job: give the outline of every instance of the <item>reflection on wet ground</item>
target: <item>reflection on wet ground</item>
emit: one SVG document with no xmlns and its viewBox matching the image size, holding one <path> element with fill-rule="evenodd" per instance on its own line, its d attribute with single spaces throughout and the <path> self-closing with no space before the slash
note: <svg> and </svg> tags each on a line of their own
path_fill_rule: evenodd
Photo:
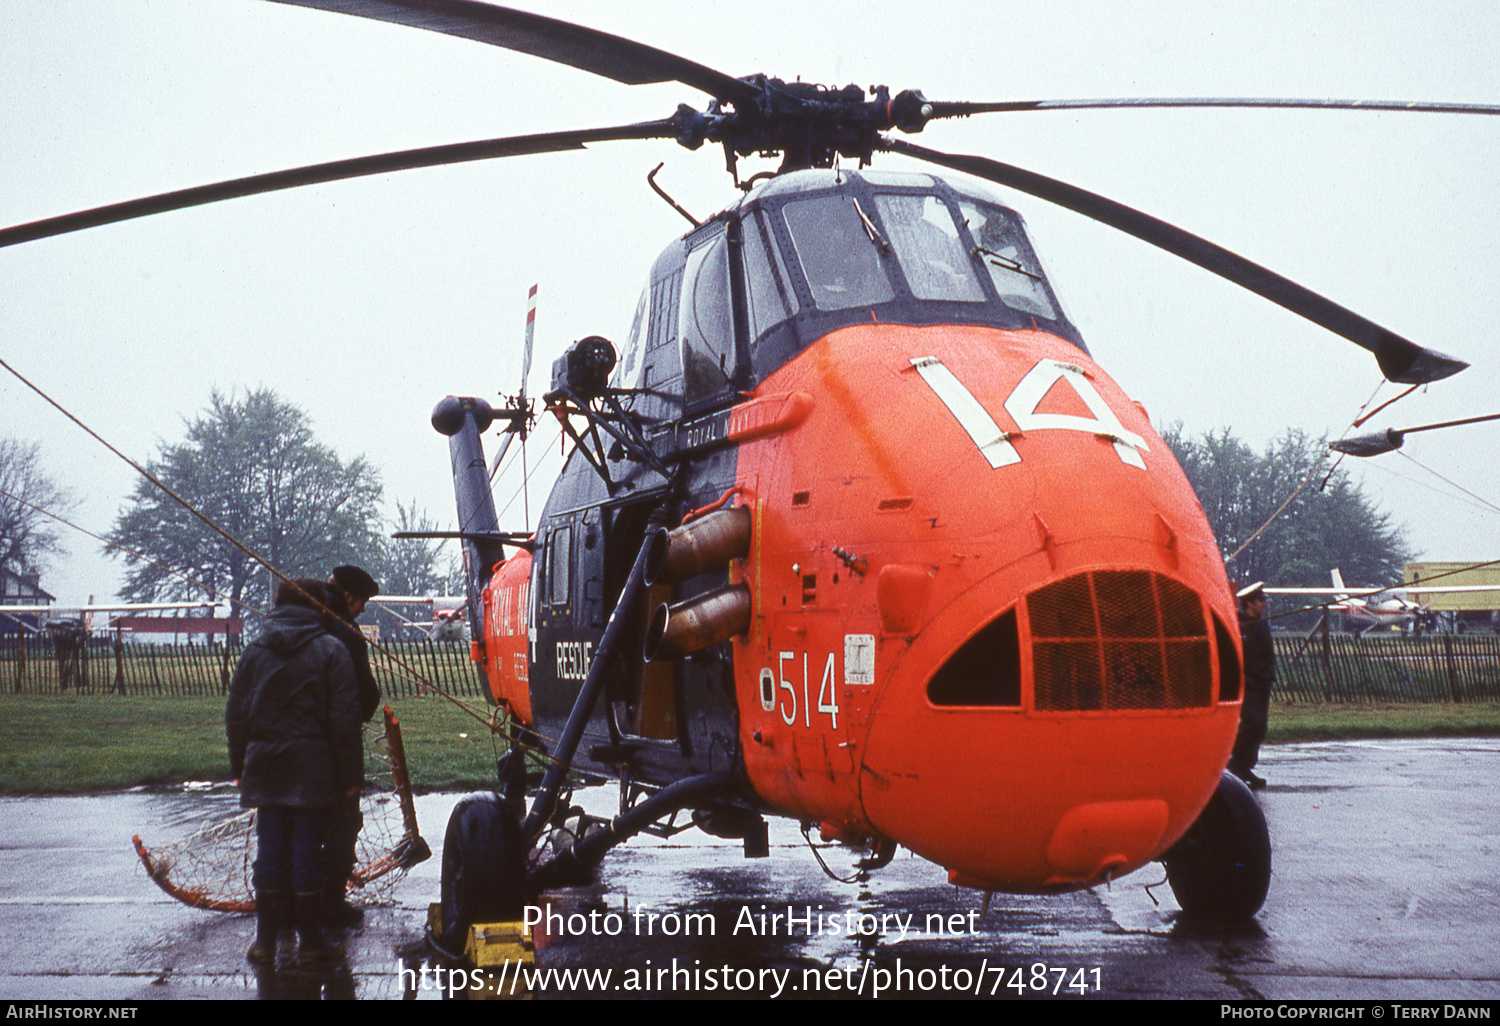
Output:
<svg viewBox="0 0 1500 1026">
<path fill-rule="evenodd" d="M 1500 996 L 1500 887 L 1494 875 L 1500 808 L 1492 782 L 1500 768 L 1500 740 L 1298 744 L 1267 749 L 1262 767 L 1272 786 L 1260 794 L 1275 846 L 1275 869 L 1268 904 L 1252 925 L 1227 931 L 1183 921 L 1156 865 L 1101 890 L 1058 896 L 985 896 L 950 887 L 939 869 L 905 854 L 861 884 L 837 883 L 820 870 L 795 824 L 772 822 L 772 857 L 746 861 L 738 845 L 692 831 L 667 839 L 642 838 L 611 853 L 590 885 L 541 895 L 537 961 L 543 996 L 610 997 L 1090 997 L 1493 999 Z M 238 810 L 234 793 L 218 789 L 0 801 L 0 921 L 9 942 L 0 954 L 0 998 L 180 999 L 240 997 L 438 999 L 452 980 L 426 959 L 422 933 L 427 905 L 437 897 L 440 855 L 418 867 L 350 935 L 343 965 L 318 971 L 297 966 L 289 938 L 276 968 L 254 972 L 243 957 L 254 930 L 251 917 L 196 912 L 163 895 L 141 872 L 128 837 L 168 841 Z M 422 829 L 436 851 L 456 795 L 427 795 L 417 801 Z M 612 812 L 616 795 L 604 787 L 584 797 L 591 812 Z M 849 873 L 853 859 L 836 850 L 826 854 L 834 872 Z"/>
</svg>

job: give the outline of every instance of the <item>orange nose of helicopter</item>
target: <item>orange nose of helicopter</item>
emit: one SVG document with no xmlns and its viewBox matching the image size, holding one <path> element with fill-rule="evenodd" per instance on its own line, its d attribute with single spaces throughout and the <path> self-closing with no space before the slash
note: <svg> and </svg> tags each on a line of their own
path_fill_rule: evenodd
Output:
<svg viewBox="0 0 1500 1026">
<path fill-rule="evenodd" d="M 1070 571 L 1032 590 L 943 659 L 938 639 L 955 636 L 985 606 L 1016 594 L 1016 583 L 999 574 L 924 626 L 934 644 L 917 641 L 897 664 L 874 710 L 860 771 L 861 805 L 875 829 L 950 870 L 955 883 L 1013 891 L 1058 890 L 1093 884 L 1135 869 L 1158 855 L 1188 827 L 1213 791 L 1233 737 L 1238 707 L 1219 708 L 1214 699 L 1214 642 L 1230 644 L 1223 631 L 1215 632 L 1199 594 L 1159 569 L 1115 568 Z"/>
<path fill-rule="evenodd" d="M 1139 409 L 1077 348 L 1042 332 L 872 326 L 836 331 L 788 367 L 780 387 L 795 389 L 811 406 L 801 442 L 757 483 L 771 497 L 784 486 L 818 516 L 762 509 L 761 560 L 775 566 L 777 549 L 806 552 L 821 545 L 838 556 L 815 580 L 815 601 L 762 612 L 766 649 L 761 695 L 769 716 L 746 758 L 753 777 L 764 748 L 782 744 L 778 799 L 800 794 L 810 813 L 837 806 L 843 770 L 848 769 L 847 807 L 823 822 L 872 829 L 946 868 L 956 882 L 988 889 L 1036 891 L 1075 889 L 1130 871 L 1156 857 L 1190 826 L 1219 781 L 1238 719 L 1239 664 L 1233 605 L 1216 546 L 1186 479 Z M 819 604 L 841 607 L 847 634 L 819 642 Z M 822 706 L 844 712 L 816 744 L 804 736 Z M 820 433 L 818 409 L 835 406 L 848 432 Z M 799 722 L 784 722 L 804 677 L 810 682 Z M 869 627 L 848 630 L 867 609 Z"/>
</svg>

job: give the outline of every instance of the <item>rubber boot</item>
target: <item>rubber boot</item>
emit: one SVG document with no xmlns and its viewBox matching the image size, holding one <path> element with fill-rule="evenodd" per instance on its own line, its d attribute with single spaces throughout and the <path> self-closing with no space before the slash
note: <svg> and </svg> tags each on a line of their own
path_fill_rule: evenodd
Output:
<svg viewBox="0 0 1500 1026">
<path fill-rule="evenodd" d="M 324 889 L 324 924 L 332 928 L 353 928 L 362 924 L 364 917 L 363 911 L 350 903 L 347 899 L 347 889 L 342 882 L 348 878 L 347 874 L 338 878 L 339 884 L 330 883 Z"/>
<path fill-rule="evenodd" d="M 277 934 L 285 919 L 287 896 L 285 892 L 275 891 L 256 892 L 256 937 L 247 953 L 247 960 L 258 965 L 273 965 L 276 958 Z"/>
<path fill-rule="evenodd" d="M 299 936 L 299 960 L 304 961 L 332 961 L 341 956 L 340 946 L 324 934 L 323 892 L 300 893 L 295 894 L 295 909 L 296 925 Z"/>
</svg>

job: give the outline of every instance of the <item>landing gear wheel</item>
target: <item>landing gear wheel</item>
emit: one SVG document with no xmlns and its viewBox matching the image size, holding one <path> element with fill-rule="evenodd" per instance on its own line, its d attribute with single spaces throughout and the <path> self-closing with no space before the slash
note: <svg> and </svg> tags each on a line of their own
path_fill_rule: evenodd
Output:
<svg viewBox="0 0 1500 1026">
<path fill-rule="evenodd" d="M 449 821 L 443 847 L 440 900 L 442 932 L 439 941 L 445 950 L 456 953 L 464 948 L 468 928 L 477 922 L 520 920 L 524 903 L 524 857 L 520 835 L 520 825 L 494 793 L 465 796 L 455 807 Z"/>
<path fill-rule="evenodd" d="M 1265 819 L 1256 800 L 1244 783 L 1232 774 L 1225 772 L 1213 797 L 1190 829 L 1163 857 L 1171 889 L 1181 907 L 1191 917 L 1220 922 L 1244 921 L 1254 916 L 1261 909 L 1268 891 L 1271 872 L 1271 847 Z"/>
</svg>

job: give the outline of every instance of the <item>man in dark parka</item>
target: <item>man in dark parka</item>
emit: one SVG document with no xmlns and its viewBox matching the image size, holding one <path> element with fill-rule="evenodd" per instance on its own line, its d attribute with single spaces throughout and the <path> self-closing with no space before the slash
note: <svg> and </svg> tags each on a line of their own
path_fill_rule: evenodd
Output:
<svg viewBox="0 0 1500 1026">
<path fill-rule="evenodd" d="M 247 955 L 253 962 L 275 961 L 275 931 L 292 903 L 304 957 L 326 957 L 333 952 L 321 932 L 322 850 L 327 817 L 337 803 L 359 793 L 363 777 L 359 703 L 352 661 L 345 647 L 328 633 L 321 622 L 322 582 L 309 579 L 282 582 L 261 636 L 247 645 L 236 667 L 225 712 L 231 768 L 240 785 L 242 806 L 257 808 L 257 853 L 252 876 L 258 912 L 257 938 Z"/>
<path fill-rule="evenodd" d="M 381 694 L 370 665 L 367 643 L 355 621 L 379 590 L 377 582 L 363 568 L 345 565 L 335 568 L 326 584 L 328 613 L 323 624 L 345 646 L 353 662 L 362 720 L 368 722 L 380 704 Z M 362 914 L 347 901 L 347 882 L 356 862 L 357 839 L 363 825 L 359 799 L 355 797 L 339 802 L 331 814 L 325 839 L 325 913 L 332 924 L 353 926 L 362 920 Z"/>
<path fill-rule="evenodd" d="M 1267 733 L 1270 692 L 1275 677 L 1275 655 L 1269 624 L 1266 618 L 1266 597 L 1262 584 L 1257 583 L 1239 591 L 1240 611 L 1239 615 L 1244 657 L 1244 687 L 1239 728 L 1227 769 L 1253 789 L 1264 788 L 1267 782 L 1252 771 L 1258 760 L 1259 749 Z"/>
</svg>

